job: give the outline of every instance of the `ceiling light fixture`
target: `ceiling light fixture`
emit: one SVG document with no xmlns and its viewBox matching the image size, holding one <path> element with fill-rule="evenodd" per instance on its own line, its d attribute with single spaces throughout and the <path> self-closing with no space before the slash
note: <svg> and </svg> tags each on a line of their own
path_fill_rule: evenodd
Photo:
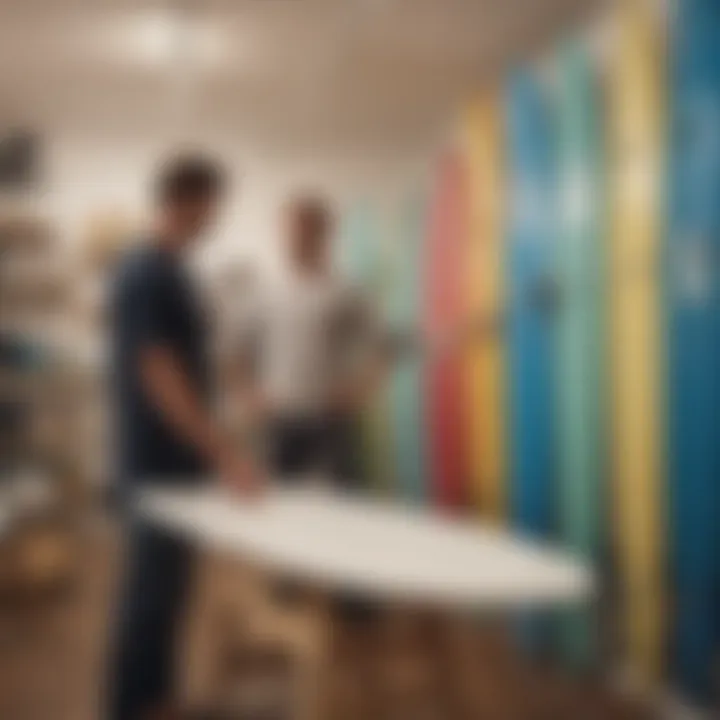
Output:
<svg viewBox="0 0 720 720">
<path fill-rule="evenodd" d="M 187 2 L 168 2 L 166 5 L 141 11 L 112 22 L 104 31 L 96 35 L 98 50 L 107 56 L 108 50 L 119 60 L 125 64 L 136 65 L 143 68 L 164 70 L 188 66 L 201 71 L 217 67 L 227 61 L 229 48 L 221 29 L 204 21 L 195 5 Z"/>
</svg>

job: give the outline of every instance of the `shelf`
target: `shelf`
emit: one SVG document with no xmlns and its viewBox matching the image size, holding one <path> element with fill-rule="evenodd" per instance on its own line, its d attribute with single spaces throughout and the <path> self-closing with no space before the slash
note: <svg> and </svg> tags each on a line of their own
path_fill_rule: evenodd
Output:
<svg viewBox="0 0 720 720">
<path fill-rule="evenodd" d="M 51 248 L 53 235 L 48 220 L 31 214 L 0 212 L 0 254 L 6 255 L 12 252 L 24 255 L 47 252 Z"/>
</svg>

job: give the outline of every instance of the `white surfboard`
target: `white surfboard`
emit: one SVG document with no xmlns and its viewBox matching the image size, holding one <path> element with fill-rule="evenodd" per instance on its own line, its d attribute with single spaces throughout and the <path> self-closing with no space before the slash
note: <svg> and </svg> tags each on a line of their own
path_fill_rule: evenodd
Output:
<svg viewBox="0 0 720 720">
<path fill-rule="evenodd" d="M 574 604 L 590 599 L 594 583 L 588 569 L 569 555 L 471 520 L 461 521 L 423 510 L 334 495 L 322 489 L 297 489 L 273 489 L 259 502 L 244 503 L 216 489 L 184 490 L 146 490 L 139 499 L 141 513 L 151 521 L 206 548 L 237 554 L 267 569 L 327 588 L 355 591 L 376 599 L 445 607 L 487 608 L 500 610 L 540 605 Z"/>
</svg>

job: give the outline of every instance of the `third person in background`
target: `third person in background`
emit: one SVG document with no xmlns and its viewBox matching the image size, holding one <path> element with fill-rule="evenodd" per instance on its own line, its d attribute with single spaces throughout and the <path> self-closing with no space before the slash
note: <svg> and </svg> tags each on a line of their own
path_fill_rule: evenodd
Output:
<svg viewBox="0 0 720 720">
<path fill-rule="evenodd" d="M 241 323 L 241 345 L 247 392 L 254 417 L 265 429 L 269 470 L 280 482 L 295 481 L 316 476 L 329 479 L 340 487 L 354 489 L 361 485 L 357 425 L 360 411 L 380 383 L 384 365 L 378 319 L 366 292 L 356 287 L 336 269 L 333 263 L 334 217 L 328 205 L 318 197 L 306 195 L 292 198 L 283 209 L 282 268 L 277 278 L 260 283 Z"/>
</svg>

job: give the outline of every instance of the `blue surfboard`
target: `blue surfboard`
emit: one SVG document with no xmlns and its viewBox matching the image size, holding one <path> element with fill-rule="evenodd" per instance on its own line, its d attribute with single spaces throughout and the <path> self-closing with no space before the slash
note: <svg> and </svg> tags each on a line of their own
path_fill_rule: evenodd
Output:
<svg viewBox="0 0 720 720">
<path fill-rule="evenodd" d="M 677 681 L 682 690 L 696 701 L 710 701 L 714 674 L 720 654 L 720 197 L 720 4 L 715 0 L 683 0 L 676 4 L 671 40 L 671 113 L 670 214 L 666 253 L 669 342 L 669 474 L 675 603 L 673 664 Z"/>
<path fill-rule="evenodd" d="M 507 293 L 506 350 L 508 369 L 508 417 L 511 455 L 508 459 L 510 513 L 513 524 L 528 536 L 542 539 L 553 533 L 555 524 L 555 389 L 555 289 L 553 276 L 555 232 L 555 148 L 547 89 L 531 71 L 517 71 L 509 82 L 506 114 L 509 172 L 509 222 L 505 264 Z M 532 654 L 547 652 L 552 641 L 552 625 L 543 614 L 531 613 L 519 618 L 519 638 L 524 648 Z"/>
<path fill-rule="evenodd" d="M 529 534 L 544 538 L 552 531 L 554 512 L 555 437 L 554 382 L 554 290 L 552 278 L 554 255 L 554 143 L 545 88 L 530 71 L 517 71 L 511 79 L 508 90 L 507 126 L 508 158 L 510 168 L 509 209 L 510 215 L 506 262 L 508 303 L 507 320 L 507 356 L 509 367 L 509 419 L 512 454 L 509 459 L 511 512 L 515 525 Z"/>
</svg>

